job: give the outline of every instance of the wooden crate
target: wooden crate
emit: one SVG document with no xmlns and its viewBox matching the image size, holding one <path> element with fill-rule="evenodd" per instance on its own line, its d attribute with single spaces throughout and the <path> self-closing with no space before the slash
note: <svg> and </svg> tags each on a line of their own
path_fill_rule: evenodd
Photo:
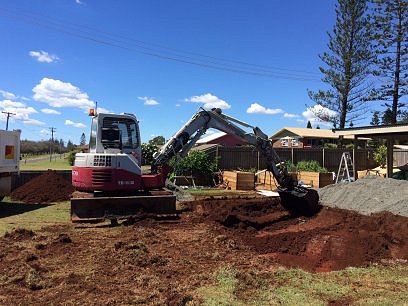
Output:
<svg viewBox="0 0 408 306">
<path fill-rule="evenodd" d="M 270 171 L 264 171 L 256 175 L 256 189 L 259 190 L 275 190 L 277 187 L 277 182 L 273 175 Z M 297 176 L 297 172 L 292 172 L 288 174 L 293 178 L 293 179 L 296 183 L 298 179 Z"/>
<path fill-rule="evenodd" d="M 325 173 L 313 172 L 301 171 L 299 172 L 298 173 L 298 179 L 299 181 L 303 181 L 303 183 L 311 186 L 314 188 L 320 188 L 334 183 L 333 178 L 333 174 L 330 172 Z"/>
<path fill-rule="evenodd" d="M 255 174 L 250 172 L 236 171 L 224 171 L 222 175 L 224 184 L 228 189 L 235 190 L 254 190 L 255 188 Z"/>
</svg>

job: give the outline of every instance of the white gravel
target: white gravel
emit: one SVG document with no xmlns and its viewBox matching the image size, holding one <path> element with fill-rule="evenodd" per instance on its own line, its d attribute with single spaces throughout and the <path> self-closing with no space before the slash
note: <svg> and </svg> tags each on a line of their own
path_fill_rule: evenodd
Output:
<svg viewBox="0 0 408 306">
<path fill-rule="evenodd" d="M 341 183 L 329 185 L 318 190 L 321 204 L 325 206 L 335 207 L 345 209 L 354 210 L 363 214 L 368 215 L 378 212 L 385 211 L 404 216 L 408 216 L 408 181 L 384 178 L 371 175 L 373 176 L 367 176 L 351 183 Z"/>
</svg>

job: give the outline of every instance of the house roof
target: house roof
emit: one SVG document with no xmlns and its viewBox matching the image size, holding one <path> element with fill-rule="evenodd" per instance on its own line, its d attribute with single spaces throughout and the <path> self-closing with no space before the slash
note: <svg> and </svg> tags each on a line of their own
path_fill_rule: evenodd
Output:
<svg viewBox="0 0 408 306">
<path fill-rule="evenodd" d="M 339 138 L 340 135 L 336 133 L 331 130 L 325 129 L 314 129 L 308 128 L 288 127 L 284 127 L 269 137 L 272 139 L 280 139 L 283 137 L 291 136 L 305 138 L 303 137 L 316 138 L 328 138 L 335 139 Z M 343 138 L 348 138 L 352 139 L 354 137 L 352 136 L 346 136 Z"/>
<path fill-rule="evenodd" d="M 224 132 L 217 132 L 215 133 L 214 133 L 199 139 L 196 143 L 199 144 L 204 144 L 217 139 L 222 137 L 226 135 L 228 135 Z"/>
<path fill-rule="evenodd" d="M 388 125 L 370 126 L 366 126 L 354 128 L 340 129 L 334 130 L 336 134 L 342 135 L 346 137 L 347 136 L 365 137 L 378 138 L 390 138 L 404 140 L 408 140 L 408 124 L 402 124 L 400 125 Z"/>
</svg>

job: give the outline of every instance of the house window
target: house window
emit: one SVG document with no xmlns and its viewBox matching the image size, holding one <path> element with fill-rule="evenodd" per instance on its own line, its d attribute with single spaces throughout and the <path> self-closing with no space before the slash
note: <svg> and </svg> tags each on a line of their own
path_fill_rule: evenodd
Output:
<svg viewBox="0 0 408 306">
<path fill-rule="evenodd" d="M 299 144 L 299 143 L 298 139 L 295 138 L 291 140 L 291 145 L 294 146 L 298 146 Z"/>
<path fill-rule="evenodd" d="M 281 142 L 282 147 L 287 147 L 288 145 L 288 139 L 282 139 Z"/>
</svg>

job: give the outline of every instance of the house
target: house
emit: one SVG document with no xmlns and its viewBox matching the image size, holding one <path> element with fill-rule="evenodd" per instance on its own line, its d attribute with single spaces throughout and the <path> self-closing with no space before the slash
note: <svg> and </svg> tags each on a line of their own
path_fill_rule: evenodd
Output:
<svg viewBox="0 0 408 306">
<path fill-rule="evenodd" d="M 299 127 L 284 127 L 269 137 L 273 142 L 273 147 L 278 148 L 312 148 L 321 147 L 327 143 L 331 143 L 336 144 L 340 136 L 331 130 L 325 129 L 297 128 Z M 345 144 L 353 142 L 353 136 L 344 136 L 344 142 Z M 365 141 L 363 140 L 361 144 L 359 143 L 360 146 L 365 146 Z"/>
<path fill-rule="evenodd" d="M 200 139 L 195 143 L 198 145 L 203 145 L 216 144 L 228 147 L 232 147 L 246 144 L 245 142 L 239 139 L 232 135 L 227 134 L 224 132 L 218 132 L 209 135 Z"/>
</svg>

